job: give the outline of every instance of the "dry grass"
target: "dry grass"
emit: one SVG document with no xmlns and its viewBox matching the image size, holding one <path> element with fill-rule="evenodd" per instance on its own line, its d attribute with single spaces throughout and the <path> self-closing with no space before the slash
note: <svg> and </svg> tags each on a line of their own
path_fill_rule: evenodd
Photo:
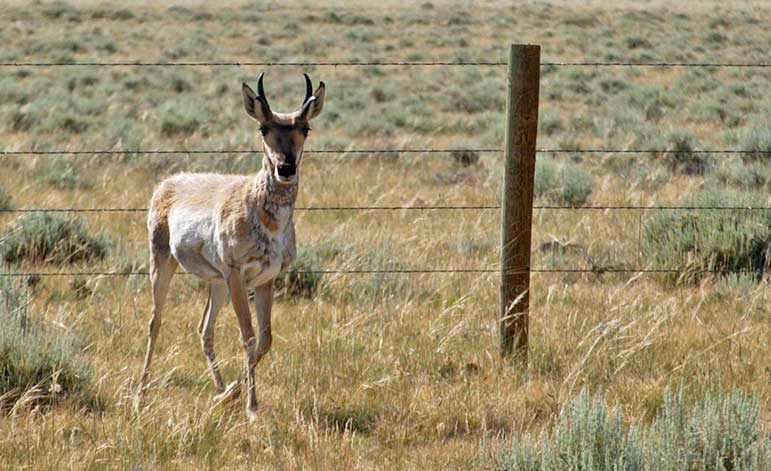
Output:
<svg viewBox="0 0 771 471">
<path fill-rule="evenodd" d="M 210 407 L 213 392 L 195 329 L 206 300 L 200 285 L 185 275 L 174 279 L 146 402 L 138 416 L 131 413 L 131 395 L 141 367 L 150 303 L 146 279 L 86 278 L 86 299 L 64 278 L 46 278 L 34 288 L 31 308 L 42 319 L 62 325 L 87 340 L 83 358 L 92 365 L 94 392 L 108 405 L 102 413 L 85 412 L 66 400 L 47 411 L 21 409 L 0 421 L 0 467 L 15 469 L 225 469 L 431 469 L 488 467 L 519 432 L 538 431 L 583 390 L 603 393 L 634 417 L 651 419 L 660 409 L 666 387 L 683 384 L 694 399 L 708 391 L 745 390 L 757 395 L 767 424 L 771 414 L 771 321 L 768 284 L 730 283 L 710 278 L 695 286 L 671 288 L 654 276 L 533 274 L 530 365 L 527 371 L 499 360 L 497 350 L 497 278 L 492 275 L 411 275 L 387 280 L 326 277 L 324 292 L 311 299 L 280 301 L 274 308 L 274 347 L 257 370 L 261 420 L 247 424 L 241 405 Z M 139 8 L 131 19 L 96 16 L 93 11 L 118 11 L 118 7 L 65 7 L 58 18 L 51 4 L 2 12 L 13 27 L 2 32 L 6 59 L 137 59 L 198 60 L 230 58 L 301 60 L 410 59 L 503 59 L 508 42 L 542 43 L 544 59 L 605 59 L 610 54 L 667 60 L 766 61 L 770 36 L 762 24 L 764 5 L 730 11 L 697 5 L 675 12 L 663 6 L 644 14 L 633 7 L 486 6 L 474 11 L 467 25 L 449 7 L 434 1 L 434 8 L 393 5 L 380 11 L 359 4 L 339 9 L 217 9 L 210 16 L 152 6 Z M 3 82 L 0 92 L 21 94 L 49 109 L 14 122 L 14 113 L 28 105 L 8 101 L 0 107 L 3 148 L 246 148 L 254 146 L 254 130 L 241 109 L 238 82 L 260 73 L 254 68 L 127 69 L 34 69 Z M 597 70 L 594 78 L 571 76 L 567 70 L 544 72 L 542 113 L 559 117 L 562 129 L 542 138 L 538 146 L 657 147 L 663 130 L 689 130 L 703 148 L 740 147 L 739 138 L 768 111 L 769 71 L 716 70 L 702 80 L 708 85 L 745 84 L 754 98 L 719 91 L 682 91 L 680 87 L 698 82 L 687 70 Z M 504 69 L 339 68 L 310 69 L 311 77 L 328 83 L 328 102 L 310 137 L 309 148 L 499 146 L 504 109 L 461 112 L 451 106 L 467 89 L 491 104 L 504 97 Z M 500 168 L 496 155 L 483 155 L 480 164 L 461 169 L 440 155 L 372 159 L 321 154 L 305 156 L 299 206 L 432 204 L 489 204 L 496 201 Z M 497 264 L 498 218 L 496 212 L 380 212 L 298 213 L 299 244 L 320 247 L 342 240 L 413 268 L 490 268 Z M 103 157 L 67 160 L 91 185 L 67 187 L 36 178 L 54 157 L 1 157 L 0 183 L 18 207 L 145 207 L 154 184 L 170 172 L 188 169 L 242 172 L 258 167 L 257 156 Z M 539 211 L 534 220 L 534 266 L 587 266 L 587 259 L 569 254 L 557 256 L 536 249 L 553 238 L 576 244 L 607 266 L 646 266 L 636 237 L 646 216 L 627 212 Z M 655 187 L 639 172 L 658 166 L 645 160 L 617 171 L 605 156 L 581 161 L 594 175 L 591 203 L 627 204 L 673 202 L 711 182 L 707 176 L 670 175 Z M 105 232 L 118 247 L 105 260 L 72 269 L 115 269 L 146 257 L 143 213 L 87 215 L 89 228 Z M 242 359 L 236 326 L 228 306 L 216 330 L 216 347 L 227 380 L 235 377 Z M 627 95 L 642 86 L 659 86 L 680 102 L 652 122 L 626 104 Z M 293 107 L 302 89 L 298 69 L 270 69 L 265 86 L 277 109 Z M 745 113 L 734 128 L 695 113 L 701 99 L 727 96 L 726 109 Z M 188 134 L 162 135 L 165 107 L 175 106 L 200 123 Z M 727 43 L 719 47 L 704 45 L 710 22 L 723 18 Z M 654 44 L 649 50 L 628 49 L 624 38 L 632 27 Z M 614 78 L 631 87 L 617 98 L 596 84 Z M 68 96 L 82 107 L 73 121 L 56 121 L 67 109 Z M 66 30 L 80 47 L 48 48 Z M 389 285 L 375 298 L 353 283 Z M 51 266 L 20 265 L 17 269 L 57 269 Z M 40 120 L 26 130 L 24 119 Z"/>
</svg>

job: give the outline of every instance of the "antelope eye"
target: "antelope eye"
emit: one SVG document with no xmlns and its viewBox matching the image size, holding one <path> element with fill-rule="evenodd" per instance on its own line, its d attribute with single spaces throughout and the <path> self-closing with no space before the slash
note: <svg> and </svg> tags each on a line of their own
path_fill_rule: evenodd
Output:
<svg viewBox="0 0 771 471">
<path fill-rule="evenodd" d="M 301 131 L 305 137 L 307 137 L 311 128 L 307 127 L 303 127 Z"/>
<path fill-rule="evenodd" d="M 260 126 L 259 130 L 262 135 L 265 136 L 267 133 L 268 128 L 264 126 Z"/>
</svg>

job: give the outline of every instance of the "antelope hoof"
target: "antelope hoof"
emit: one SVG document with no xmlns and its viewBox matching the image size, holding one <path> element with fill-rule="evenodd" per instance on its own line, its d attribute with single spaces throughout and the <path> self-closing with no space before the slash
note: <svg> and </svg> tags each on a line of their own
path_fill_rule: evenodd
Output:
<svg viewBox="0 0 771 471">
<path fill-rule="evenodd" d="M 226 401 L 232 401 L 238 398 L 240 394 L 241 388 L 241 383 L 239 379 L 230 383 L 225 390 L 221 393 L 216 395 L 213 399 L 213 403 L 216 405 Z"/>
<path fill-rule="evenodd" d="M 249 422 L 253 423 L 257 420 L 258 416 L 257 409 L 258 409 L 257 404 L 255 404 L 247 406 L 246 410 L 246 414 Z"/>
</svg>

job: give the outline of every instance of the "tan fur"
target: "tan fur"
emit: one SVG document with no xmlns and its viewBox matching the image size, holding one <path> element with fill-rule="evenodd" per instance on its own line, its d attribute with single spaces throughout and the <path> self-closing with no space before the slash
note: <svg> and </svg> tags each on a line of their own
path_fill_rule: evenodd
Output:
<svg viewBox="0 0 771 471">
<path fill-rule="evenodd" d="M 251 226 L 247 219 L 246 196 L 248 193 L 248 189 L 247 185 L 241 185 L 233 188 L 228 194 L 226 194 L 219 211 L 219 216 L 222 222 L 222 226 L 226 232 L 230 234 L 233 238 L 240 239 L 249 238 L 251 235 Z M 260 211 L 259 206 L 256 211 Z"/>
</svg>

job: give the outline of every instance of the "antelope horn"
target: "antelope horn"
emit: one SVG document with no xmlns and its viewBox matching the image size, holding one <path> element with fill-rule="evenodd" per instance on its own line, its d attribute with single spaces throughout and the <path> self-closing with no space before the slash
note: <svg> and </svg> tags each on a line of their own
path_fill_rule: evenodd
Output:
<svg viewBox="0 0 771 471">
<path fill-rule="evenodd" d="M 264 111 L 268 115 L 272 115 L 268 101 L 264 91 L 263 82 L 264 72 L 259 75 L 258 81 L 258 94 L 257 99 L 262 103 Z"/>
<path fill-rule="evenodd" d="M 305 73 L 304 72 L 304 76 L 306 84 L 306 95 L 303 103 L 304 106 L 313 95 L 312 83 L 310 77 Z"/>
<path fill-rule="evenodd" d="M 264 73 L 265 72 L 261 73 L 258 79 L 258 96 L 262 98 L 267 102 L 267 100 L 265 96 L 263 85 L 263 79 Z"/>
</svg>

